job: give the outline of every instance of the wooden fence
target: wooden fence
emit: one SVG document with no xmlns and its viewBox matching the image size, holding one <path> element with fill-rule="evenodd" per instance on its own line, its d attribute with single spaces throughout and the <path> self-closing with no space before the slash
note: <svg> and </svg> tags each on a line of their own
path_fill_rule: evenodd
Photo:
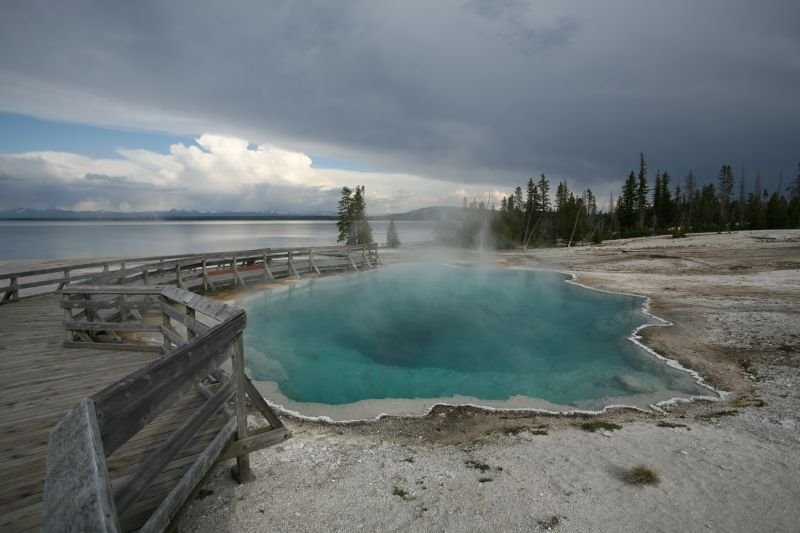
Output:
<svg viewBox="0 0 800 533">
<path fill-rule="evenodd" d="M 55 293 L 68 286 L 78 283 L 107 284 L 130 284 L 159 285 L 174 284 L 182 288 L 213 290 L 219 286 L 244 286 L 248 279 L 272 279 L 284 277 L 299 277 L 305 273 L 320 273 L 345 269 L 371 268 L 382 263 L 378 250 L 378 243 L 367 245 L 263 249 L 201 254 L 131 258 L 77 264 L 0 274 L 0 305 L 30 297 Z"/>
<path fill-rule="evenodd" d="M 237 458 L 233 474 L 241 482 L 251 476 L 248 453 L 278 443 L 291 435 L 244 373 L 243 331 L 247 322 L 244 310 L 187 291 L 188 287 L 212 291 L 223 285 L 243 286 L 250 282 L 336 270 L 370 268 L 382 263 L 376 245 L 270 250 L 257 250 L 163 258 L 142 258 L 40 270 L 1 276 L 9 281 L 3 300 L 18 301 L 22 289 L 38 288 L 63 294 L 65 346 L 159 352 L 162 357 L 81 402 L 50 431 L 43 509 L 44 531 L 120 531 L 119 517 L 135 503 L 164 468 L 210 418 L 221 411 L 229 419 L 140 530 L 163 531 L 217 460 Z M 112 488 L 105 459 L 138 433 L 182 394 L 194 388 L 204 395 L 205 403 L 151 453 L 121 487 Z M 248 400 L 269 425 L 254 431 L 248 427 Z M 230 375 L 221 367 L 230 360 Z M 101 270 L 90 274 L 85 271 L 92 268 Z M 50 275 L 46 280 L 32 278 Z"/>
<path fill-rule="evenodd" d="M 70 317 L 65 323 L 69 338 L 64 343 L 71 346 L 93 345 L 107 349 L 154 349 L 165 352 L 164 356 L 82 401 L 52 429 L 49 441 L 43 512 L 44 531 L 120 531 L 118 517 L 138 499 L 161 471 L 216 412 L 226 413 L 228 421 L 144 525 L 141 531 L 163 531 L 198 484 L 217 460 L 236 457 L 235 475 L 242 481 L 250 476 L 248 453 L 285 440 L 290 433 L 245 375 L 242 335 L 246 322 L 245 311 L 175 287 L 156 288 L 121 286 L 77 286 L 64 289 L 63 307 Z M 112 491 L 105 459 L 140 431 L 181 395 L 194 386 L 207 398 L 206 402 L 148 457 L 123 485 Z M 248 399 L 270 425 L 254 432 L 249 429 L 247 419 Z M 220 367 L 229 360 L 233 374 L 227 373 Z M 235 410 L 226 405 L 232 399 Z"/>
</svg>

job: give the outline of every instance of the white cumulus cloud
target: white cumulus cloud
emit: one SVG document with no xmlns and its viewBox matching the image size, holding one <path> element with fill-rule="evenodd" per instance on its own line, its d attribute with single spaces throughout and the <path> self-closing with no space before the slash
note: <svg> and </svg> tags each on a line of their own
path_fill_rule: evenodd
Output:
<svg viewBox="0 0 800 533">
<path fill-rule="evenodd" d="M 368 172 L 314 167 L 312 159 L 306 154 L 266 144 L 254 146 L 243 138 L 207 133 L 198 137 L 193 144 L 174 143 L 165 154 L 143 149 L 123 148 L 117 150 L 118 158 L 93 158 L 73 153 L 48 151 L 0 154 L 0 208 L 62 208 L 80 210 L 148 210 L 181 209 L 288 212 L 297 213 L 329 212 L 334 210 L 341 186 L 366 185 L 368 210 L 374 214 L 403 211 L 431 205 L 458 205 L 464 198 L 498 198 L 498 193 L 489 186 L 464 187 L 415 175 L 373 171 Z"/>
</svg>

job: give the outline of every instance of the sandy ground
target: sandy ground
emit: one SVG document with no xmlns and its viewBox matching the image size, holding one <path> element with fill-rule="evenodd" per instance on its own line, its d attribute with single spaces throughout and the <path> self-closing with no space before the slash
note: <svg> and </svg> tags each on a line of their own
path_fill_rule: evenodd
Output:
<svg viewBox="0 0 800 533">
<path fill-rule="evenodd" d="M 650 296 L 654 313 L 673 322 L 675 326 L 645 329 L 644 341 L 657 352 L 699 372 L 708 382 L 731 393 L 729 402 L 700 402 L 651 413 L 620 411 L 590 419 L 614 422 L 623 426 L 619 431 L 586 432 L 579 427 L 585 418 L 485 412 L 476 409 L 436 408 L 428 417 L 335 425 L 286 419 L 295 436 L 281 445 L 251 455 L 256 481 L 240 486 L 231 481 L 226 465 L 216 466 L 204 490 L 188 506 L 177 526 L 180 531 L 531 531 L 552 529 L 572 531 L 800 531 L 800 231 L 765 231 L 744 233 L 692 235 L 684 239 L 653 238 L 613 241 L 597 246 L 497 254 L 451 252 L 447 260 L 496 263 L 512 267 L 556 269 L 575 273 L 580 282 L 593 287 Z M 660 484 L 634 487 L 623 480 L 626 470 L 641 463 L 658 472 Z M 434 249 L 401 250 L 384 253 L 387 262 L 439 256 Z M 686 427 L 659 427 L 666 422 Z"/>
</svg>

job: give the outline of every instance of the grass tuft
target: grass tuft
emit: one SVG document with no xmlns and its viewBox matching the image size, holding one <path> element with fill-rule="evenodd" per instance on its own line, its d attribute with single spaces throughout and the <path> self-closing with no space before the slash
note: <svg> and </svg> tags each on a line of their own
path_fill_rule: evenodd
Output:
<svg viewBox="0 0 800 533">
<path fill-rule="evenodd" d="M 622 429 L 622 426 L 617 424 L 602 421 L 586 422 L 580 426 L 583 430 L 591 432 L 595 432 L 598 430 L 604 430 L 613 431 Z"/>
<path fill-rule="evenodd" d="M 408 492 L 403 489 L 396 486 L 395 486 L 392 494 L 401 498 L 404 500 L 409 501 L 407 500 L 412 500 L 414 498 L 409 496 Z"/>
<path fill-rule="evenodd" d="M 488 471 L 491 467 L 487 464 L 472 460 L 466 460 L 465 465 L 469 468 L 477 469 L 482 472 Z"/>
<path fill-rule="evenodd" d="M 659 476 L 655 470 L 645 465 L 637 465 L 627 472 L 624 478 L 625 482 L 632 485 L 654 485 L 660 482 Z"/>
<path fill-rule="evenodd" d="M 689 429 L 687 425 L 686 424 L 676 423 L 665 421 L 659 421 L 657 424 L 658 427 L 677 428 L 685 428 Z"/>
<path fill-rule="evenodd" d="M 549 530 L 554 529 L 560 524 L 560 519 L 558 515 L 554 515 L 546 520 L 542 520 L 538 521 L 538 526 L 543 529 Z"/>
<path fill-rule="evenodd" d="M 489 477 L 482 477 L 477 480 L 481 483 L 492 482 L 493 480 L 493 478 Z"/>
<path fill-rule="evenodd" d="M 736 416 L 739 412 L 735 408 L 731 410 L 724 410 L 714 411 L 709 413 L 698 415 L 698 418 L 707 419 L 720 418 L 726 416 Z"/>
</svg>

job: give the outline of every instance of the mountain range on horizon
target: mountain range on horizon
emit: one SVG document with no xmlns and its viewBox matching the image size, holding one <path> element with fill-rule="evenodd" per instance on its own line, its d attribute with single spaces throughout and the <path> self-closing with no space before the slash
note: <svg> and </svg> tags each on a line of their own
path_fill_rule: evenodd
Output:
<svg viewBox="0 0 800 533">
<path fill-rule="evenodd" d="M 183 210 L 120 212 L 104 210 L 90 211 L 77 211 L 61 209 L 45 209 L 15 208 L 17 209 L 0 210 L 0 220 L 37 221 L 53 220 L 70 221 L 112 221 L 185 220 L 335 220 L 338 216 L 333 212 L 301 213 L 267 211 L 217 211 Z M 434 221 L 445 218 L 462 208 L 449 206 L 432 206 L 401 213 L 367 216 L 372 220 Z"/>
</svg>

